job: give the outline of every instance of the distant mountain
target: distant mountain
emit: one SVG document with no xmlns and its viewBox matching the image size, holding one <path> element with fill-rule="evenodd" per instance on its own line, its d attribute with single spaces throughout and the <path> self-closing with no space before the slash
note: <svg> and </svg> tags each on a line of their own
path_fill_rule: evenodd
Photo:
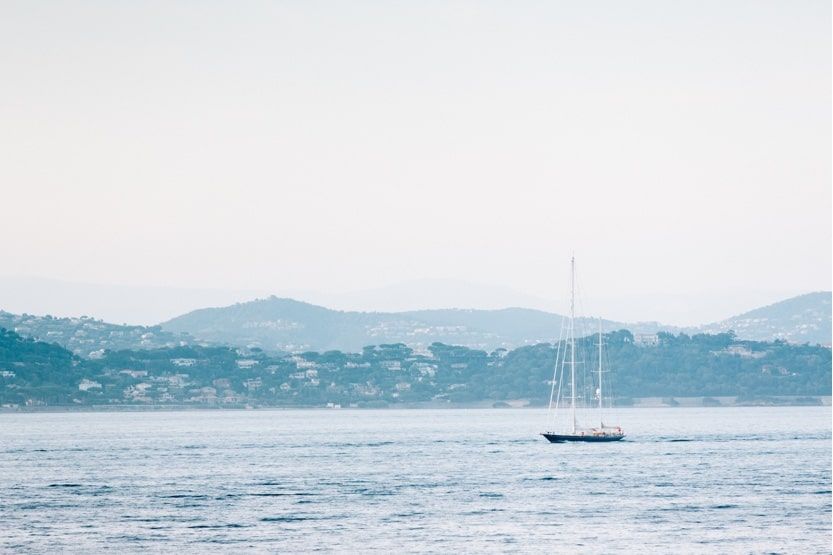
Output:
<svg viewBox="0 0 833 555">
<path fill-rule="evenodd" d="M 718 333 L 733 330 L 740 339 L 765 341 L 779 339 L 794 343 L 831 344 L 831 292 L 816 292 L 798 296 L 744 313 L 719 322 L 698 327 L 696 331 L 703 333 Z"/>
<path fill-rule="evenodd" d="M 509 308 L 494 310 L 462 309 L 442 309 L 395 312 L 338 311 L 307 303 L 273 296 L 268 298 L 222 307 L 195 310 L 156 326 L 117 325 L 90 318 L 58 318 L 0 311 L 0 326 L 25 336 L 62 345 L 77 355 L 87 358 L 99 357 L 105 350 L 142 349 L 211 344 L 261 348 L 271 352 L 282 351 L 290 352 L 324 350 L 360 351 L 364 346 L 403 342 L 419 350 L 437 342 L 490 351 L 499 348 L 509 349 L 558 339 L 563 319 L 559 314 L 524 308 Z M 719 333 L 734 329 L 738 339 L 766 341 L 780 339 L 795 343 L 830 344 L 831 324 L 831 292 L 821 292 L 799 296 L 716 323 L 685 329 L 653 322 L 629 323 L 605 320 L 601 323 L 605 332 L 628 329 L 640 340 L 661 331 L 676 333 Z M 597 333 L 598 319 L 577 319 L 577 336 Z"/>
<path fill-rule="evenodd" d="M 563 316 L 533 309 L 511 308 L 497 310 L 443 309 L 389 313 L 375 312 L 337 311 L 289 299 L 271 297 L 221 308 L 200 309 L 160 324 L 163 330 L 178 333 L 187 333 L 196 338 L 213 342 L 284 351 L 323 350 L 331 349 L 356 351 L 367 345 L 402 342 L 415 347 L 426 346 L 436 342 L 489 350 L 558 340 Z M 603 321 L 604 331 L 627 328 L 646 333 L 672 329 L 655 323 L 631 324 Z M 598 328 L 597 320 L 578 319 L 576 325 L 580 334 L 595 333 Z"/>
<path fill-rule="evenodd" d="M 392 312 L 337 311 L 311 304 L 275 296 L 221 308 L 199 309 L 161 324 L 162 330 L 186 334 L 205 341 L 283 351 L 324 350 L 328 349 L 356 351 L 367 345 L 401 342 L 419 348 L 438 342 L 488 350 L 553 341 L 559 337 L 563 316 L 545 311 L 522 308 L 509 308 L 496 310 L 444 309 Z M 790 342 L 829 344 L 831 329 L 831 292 L 821 292 L 796 297 L 716 323 L 695 328 L 683 329 L 654 322 L 627 323 L 603 320 L 603 331 L 626 329 L 639 336 L 658 332 L 717 333 L 734 330 L 739 339 L 762 340 L 784 339 Z M 598 330 L 598 320 L 577 319 L 577 335 L 593 334 Z"/>
</svg>

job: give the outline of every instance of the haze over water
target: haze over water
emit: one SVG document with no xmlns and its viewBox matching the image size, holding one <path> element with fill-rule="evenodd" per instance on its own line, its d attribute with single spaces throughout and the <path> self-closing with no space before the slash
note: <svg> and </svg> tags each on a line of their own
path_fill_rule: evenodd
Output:
<svg viewBox="0 0 833 555">
<path fill-rule="evenodd" d="M 0 551 L 38 551 L 156 550 L 187 552 L 248 549 L 288 552 L 323 550 L 388 552 L 603 551 L 829 553 L 831 518 L 831 407 L 623 409 L 618 418 L 630 435 L 620 444 L 550 445 L 537 435 L 546 419 L 544 410 L 314 410 L 0 414 L 0 521 Z"/>
</svg>

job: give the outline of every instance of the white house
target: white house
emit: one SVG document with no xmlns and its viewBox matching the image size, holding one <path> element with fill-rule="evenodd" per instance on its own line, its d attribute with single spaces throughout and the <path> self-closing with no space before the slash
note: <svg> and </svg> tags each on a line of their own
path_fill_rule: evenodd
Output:
<svg viewBox="0 0 833 555">
<path fill-rule="evenodd" d="M 77 388 L 81 391 L 87 391 L 91 389 L 101 389 L 102 385 L 98 382 L 92 380 L 86 379 L 82 379 Z"/>
</svg>

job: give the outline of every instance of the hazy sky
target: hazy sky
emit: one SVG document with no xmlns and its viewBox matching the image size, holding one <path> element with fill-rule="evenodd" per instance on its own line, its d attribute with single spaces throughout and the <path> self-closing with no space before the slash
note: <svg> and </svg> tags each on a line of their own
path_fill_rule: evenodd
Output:
<svg viewBox="0 0 833 555">
<path fill-rule="evenodd" d="M 136 286 L 333 293 L 376 288 L 407 280 L 463 280 L 509 288 L 521 294 L 563 301 L 571 250 L 577 252 L 585 296 L 607 302 L 606 316 L 627 320 L 660 318 L 675 324 L 722 317 L 766 299 L 831 287 L 831 7 L 829 1 L 387 2 L 165 2 L 4 2 L 0 8 L 0 184 L 2 191 L 0 274 Z M 686 299 L 670 312 L 668 298 Z"/>
</svg>

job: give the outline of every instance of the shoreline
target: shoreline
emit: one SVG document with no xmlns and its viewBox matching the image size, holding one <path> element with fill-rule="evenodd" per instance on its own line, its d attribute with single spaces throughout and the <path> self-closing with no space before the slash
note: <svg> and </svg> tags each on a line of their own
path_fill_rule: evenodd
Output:
<svg viewBox="0 0 833 555">
<path fill-rule="evenodd" d="M 316 410 L 447 410 L 518 409 L 545 409 L 547 405 L 535 404 L 523 399 L 496 402 L 491 400 L 466 403 L 451 403 L 423 402 L 392 404 L 385 406 L 361 407 L 357 406 L 331 407 L 320 405 L 274 406 L 232 405 L 167 405 L 163 404 L 151 405 L 83 405 L 0 407 L 0 414 L 23 413 L 113 412 L 174 412 L 197 411 L 263 411 Z M 723 408 L 786 407 L 830 407 L 833 400 L 832 396 L 795 395 L 793 396 L 762 396 L 745 399 L 733 397 L 648 397 L 631 399 L 632 403 L 617 405 L 614 410 L 650 408 Z"/>
</svg>

